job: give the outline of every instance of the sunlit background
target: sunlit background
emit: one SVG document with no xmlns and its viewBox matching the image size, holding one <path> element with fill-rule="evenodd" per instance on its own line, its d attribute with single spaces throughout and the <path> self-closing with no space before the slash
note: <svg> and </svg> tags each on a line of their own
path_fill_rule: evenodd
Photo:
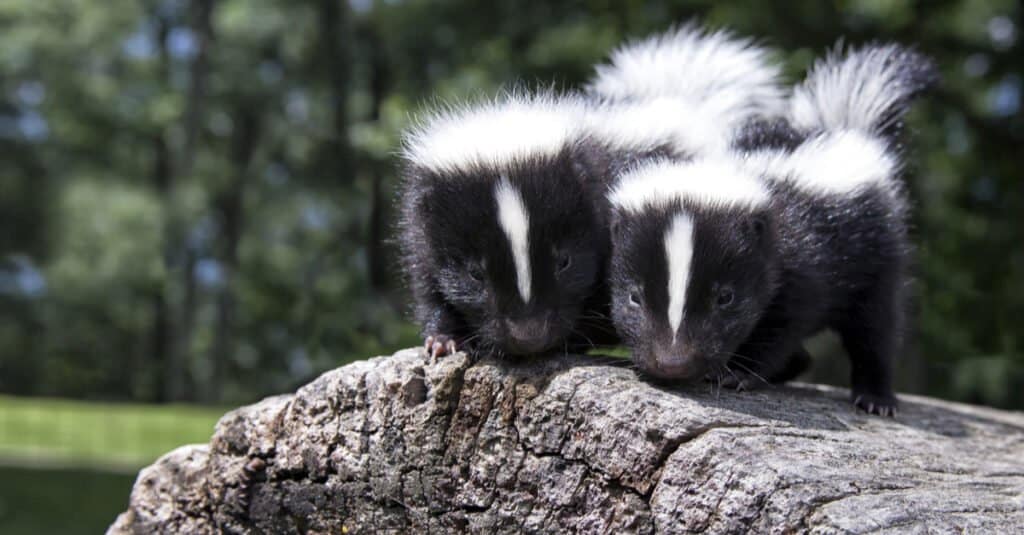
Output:
<svg viewBox="0 0 1024 535">
<path fill-rule="evenodd" d="M 175 445 L 206 440 L 217 417 L 229 407 L 293 389 L 328 368 L 418 343 L 416 329 L 406 319 L 407 300 L 395 275 L 391 237 L 396 148 L 402 128 L 426 101 L 490 94 L 519 80 L 575 89 L 615 44 L 696 16 L 775 46 L 792 80 L 841 37 L 854 44 L 883 39 L 916 45 L 939 61 L 945 85 L 912 113 L 908 179 L 915 206 L 915 322 L 900 367 L 900 390 L 1013 409 L 1024 408 L 1024 125 L 1021 110 L 1024 6 L 1010 0 L 869 0 L 786 2 L 603 0 L 558 2 L 350 0 L 170 0 L 136 1 L 0 0 L 0 531 L 4 533 L 101 531 L 124 506 L 135 471 Z M 810 380 L 843 383 L 848 367 L 834 339 L 823 337 L 811 346 L 820 356 Z"/>
</svg>

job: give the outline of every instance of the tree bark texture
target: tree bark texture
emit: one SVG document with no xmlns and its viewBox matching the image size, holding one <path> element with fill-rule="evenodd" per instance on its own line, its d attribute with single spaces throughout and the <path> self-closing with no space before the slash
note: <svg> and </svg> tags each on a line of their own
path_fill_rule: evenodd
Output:
<svg viewBox="0 0 1024 535">
<path fill-rule="evenodd" d="M 292 395 L 274 397 L 224 415 L 209 444 L 178 448 L 140 472 L 127 508 L 109 533 L 444 533 L 453 532 L 714 533 L 1019 532 L 1024 529 L 1024 415 L 906 395 L 897 420 L 855 413 L 844 389 L 800 384 L 749 393 L 715 392 L 706 385 L 672 388 L 649 385 L 615 359 L 594 357 L 563 357 L 515 363 L 486 360 L 475 363 L 461 352 L 431 364 L 419 350 L 404 350 L 392 356 L 361 361 L 327 373 Z"/>
</svg>

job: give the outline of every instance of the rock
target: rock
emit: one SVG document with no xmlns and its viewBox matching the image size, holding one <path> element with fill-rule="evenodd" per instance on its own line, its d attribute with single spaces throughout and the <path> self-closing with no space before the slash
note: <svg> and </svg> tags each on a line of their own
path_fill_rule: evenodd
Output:
<svg viewBox="0 0 1024 535">
<path fill-rule="evenodd" d="M 295 533 L 525 532 L 650 533 L 697 532 L 1024 532 L 1024 415 L 904 395 L 897 420 L 855 412 L 844 389 L 800 384 L 750 393 L 716 392 L 703 384 L 677 389 L 653 386 L 638 379 L 619 359 L 571 356 L 516 364 L 487 360 L 475 364 L 462 353 L 429 363 L 420 351 L 408 350 L 330 371 L 292 395 L 271 398 L 223 416 L 209 445 L 176 449 L 139 473 L 128 507 L 107 533 Z"/>
</svg>

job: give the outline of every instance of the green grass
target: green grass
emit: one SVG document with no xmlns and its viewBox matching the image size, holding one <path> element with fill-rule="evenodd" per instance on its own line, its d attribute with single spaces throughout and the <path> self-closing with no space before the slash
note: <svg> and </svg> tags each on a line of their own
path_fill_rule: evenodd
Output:
<svg viewBox="0 0 1024 535">
<path fill-rule="evenodd" d="M 214 425 L 224 411 L 220 409 L 178 405 L 149 405 L 105 403 L 0 396 L 0 463 L 11 465 L 32 464 L 118 468 L 124 471 L 133 471 L 150 463 L 164 453 L 181 445 L 207 442 L 212 434 Z"/>
<path fill-rule="evenodd" d="M 148 405 L 84 402 L 64 400 L 0 396 L 0 534 L 59 533 L 63 534 L 102 533 L 127 506 L 129 494 L 138 469 L 151 463 L 161 455 L 181 445 L 207 442 L 223 409 L 178 405 Z"/>
<path fill-rule="evenodd" d="M 586 352 L 587 355 L 615 357 L 625 359 L 629 359 L 631 356 L 631 352 L 627 347 L 621 346 L 617 346 L 613 347 L 603 347 L 591 349 Z"/>
<path fill-rule="evenodd" d="M 11 535 L 48 533 L 73 535 L 102 533 L 127 506 L 129 493 L 136 476 L 123 473 L 113 473 L 83 469 L 53 469 L 0 467 L 0 533 Z"/>
</svg>

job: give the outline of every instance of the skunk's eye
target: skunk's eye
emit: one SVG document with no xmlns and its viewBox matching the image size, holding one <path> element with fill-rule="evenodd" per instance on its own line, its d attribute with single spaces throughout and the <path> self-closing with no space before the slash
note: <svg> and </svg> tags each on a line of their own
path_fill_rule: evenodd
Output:
<svg viewBox="0 0 1024 535">
<path fill-rule="evenodd" d="M 478 264 L 471 264 L 468 269 L 468 274 L 474 281 L 478 282 L 482 282 L 484 278 L 484 274 L 482 266 Z"/>
<path fill-rule="evenodd" d="M 572 264 L 572 257 L 566 254 L 562 254 L 564 255 L 559 256 L 557 262 L 556 273 L 560 274 L 566 271 Z"/>
<path fill-rule="evenodd" d="M 634 289 L 630 291 L 628 299 L 630 306 L 635 307 L 640 307 L 642 303 L 642 298 L 639 289 Z"/>
<path fill-rule="evenodd" d="M 729 287 L 722 287 L 718 292 L 716 298 L 716 305 L 720 307 L 728 306 L 734 302 L 735 295 L 733 290 Z"/>
</svg>

